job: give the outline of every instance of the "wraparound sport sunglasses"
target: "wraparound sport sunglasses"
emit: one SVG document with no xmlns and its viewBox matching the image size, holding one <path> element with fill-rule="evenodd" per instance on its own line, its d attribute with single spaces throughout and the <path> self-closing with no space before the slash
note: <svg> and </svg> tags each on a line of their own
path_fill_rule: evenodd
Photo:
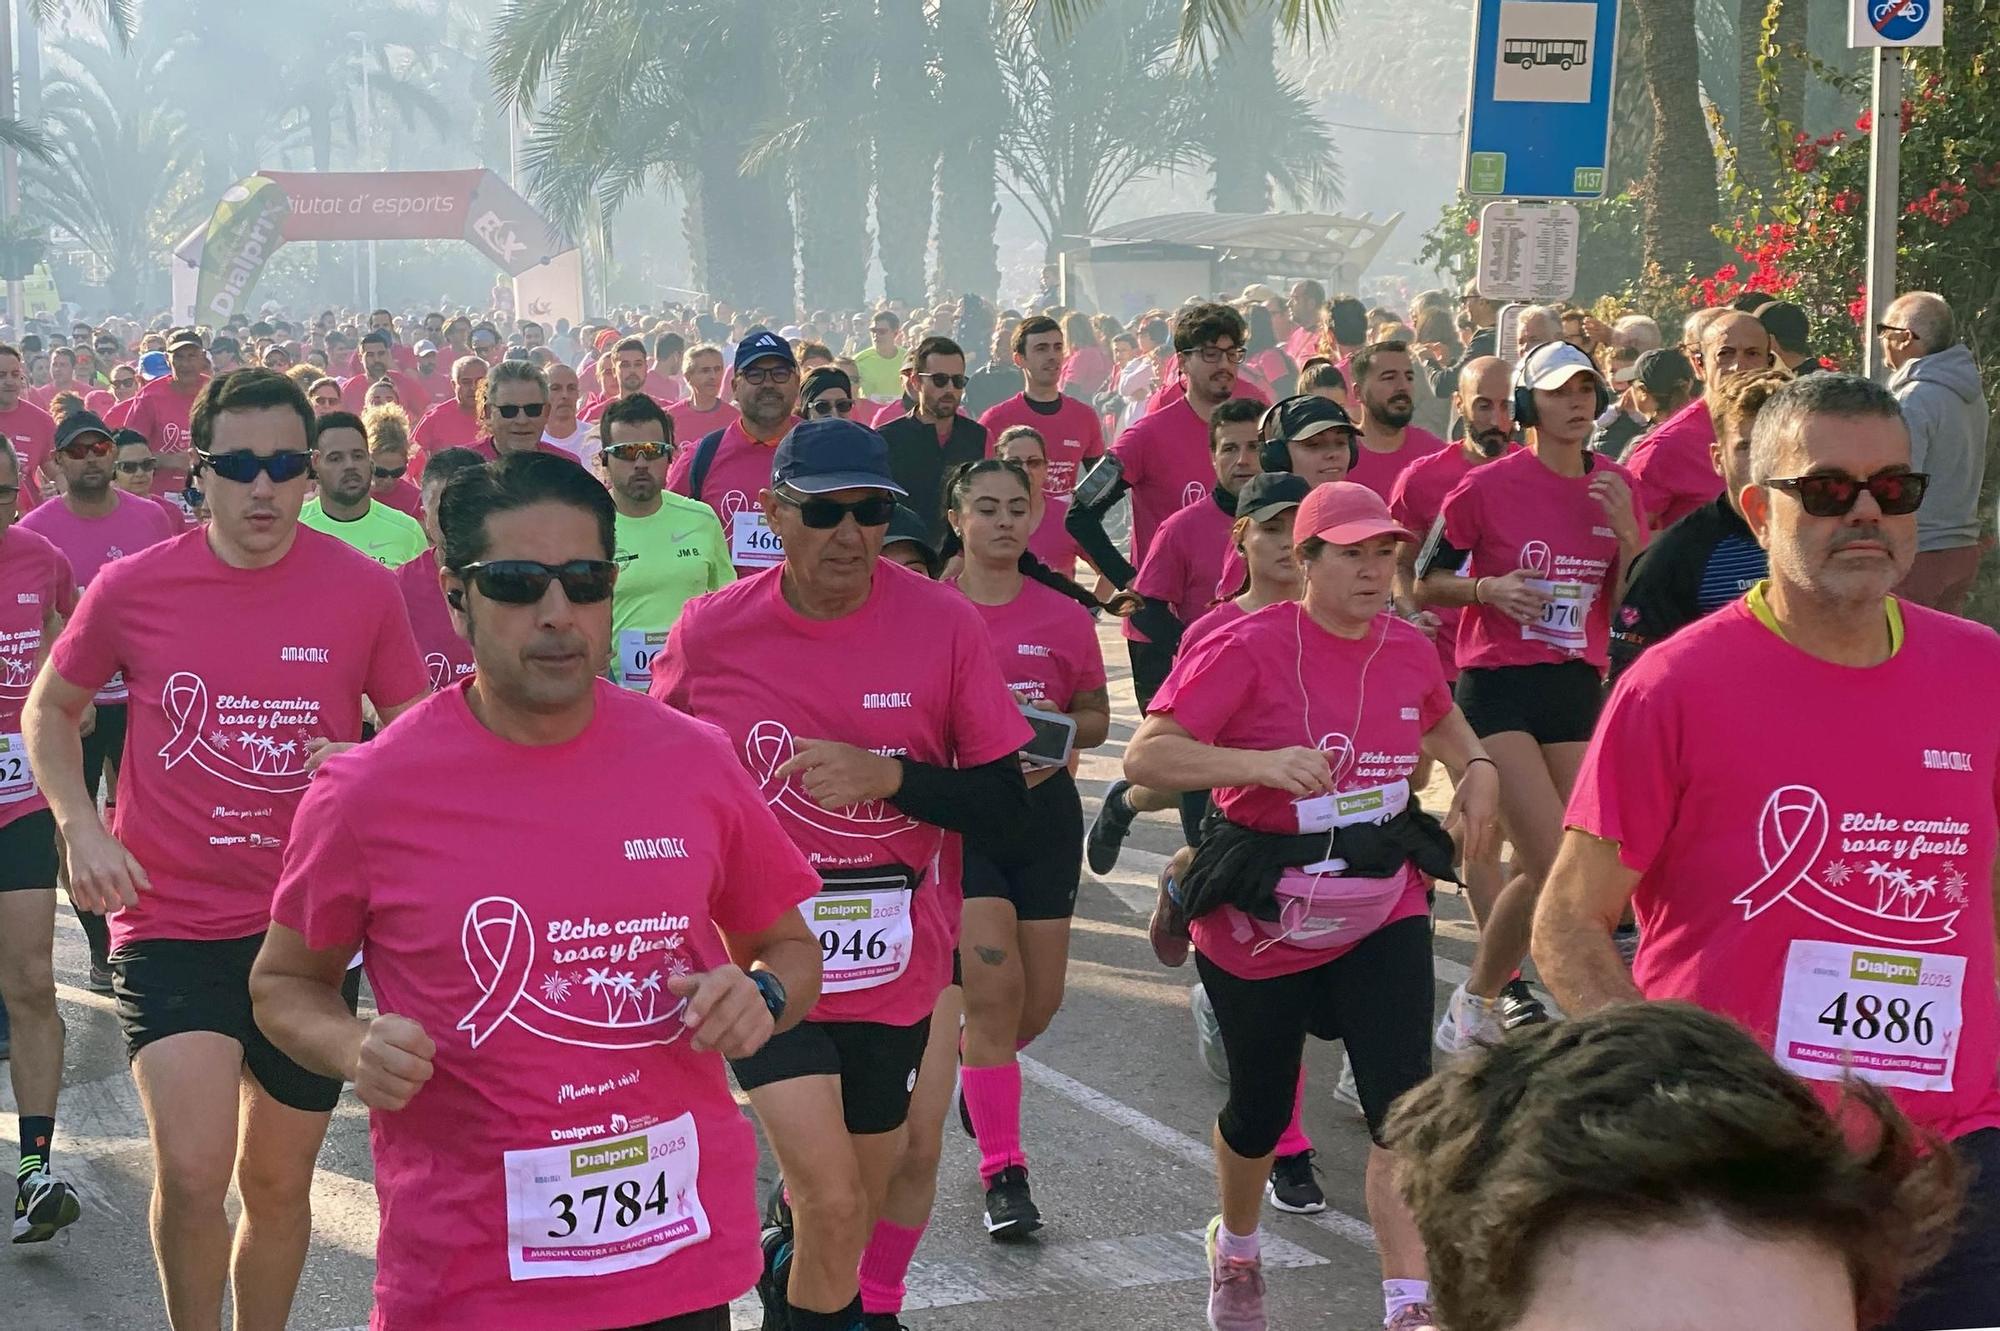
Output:
<svg viewBox="0 0 2000 1331">
<path fill-rule="evenodd" d="M 573 604 L 595 604 L 612 597 L 618 565 L 608 560 L 579 559 L 556 565 L 527 560 L 499 560 L 474 562 L 456 571 L 468 578 L 485 598 L 499 603 L 522 605 L 539 603 L 552 581 L 560 581 L 567 599 Z"/>
<path fill-rule="evenodd" d="M 290 450 L 260 455 L 248 450 L 218 453 L 202 453 L 198 455 L 206 468 L 220 478 L 240 484 L 252 484 L 260 472 L 268 474 L 274 483 L 282 484 L 302 477 L 310 471 L 312 460 L 310 452 Z"/>
<path fill-rule="evenodd" d="M 1775 478 L 1768 482 L 1770 487 L 1795 494 L 1807 515 L 1820 518 L 1843 517 L 1852 510 L 1863 490 L 1871 494 L 1883 516 L 1904 516 L 1918 511 L 1931 477 L 1924 472 L 1884 470 L 1863 480 L 1839 473 L 1818 473 L 1792 478 Z"/>
</svg>

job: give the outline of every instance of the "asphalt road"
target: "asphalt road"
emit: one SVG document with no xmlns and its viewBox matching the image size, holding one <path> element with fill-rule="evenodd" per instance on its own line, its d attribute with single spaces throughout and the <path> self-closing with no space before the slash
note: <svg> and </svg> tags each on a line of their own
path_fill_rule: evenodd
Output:
<svg viewBox="0 0 2000 1331">
<path fill-rule="evenodd" d="M 954 1123 L 948 1126 L 937 1208 L 911 1274 L 906 1322 L 920 1331 L 989 1331 L 1086 1326 L 1109 1331 L 1176 1331 L 1203 1328 L 1206 1287 L 1200 1234 L 1216 1207 L 1207 1141 L 1224 1093 L 1198 1062 L 1187 1003 L 1194 968 L 1166 971 L 1155 961 L 1144 934 L 1157 871 L 1180 840 L 1172 815 L 1142 818 L 1114 875 L 1085 880 L 1075 924 L 1067 1000 L 1051 1029 L 1025 1056 L 1024 1141 L 1046 1227 L 1031 1243 L 1002 1247 L 983 1234 L 975 1149 Z M 0 1248 L 0 1326 L 12 1331 L 145 1330 L 167 1326 L 146 1236 L 151 1157 L 110 1000 L 85 990 L 87 951 L 82 931 L 64 905 L 59 916 L 55 973 L 70 1039 L 55 1153 L 59 1168 L 86 1196 L 84 1220 L 46 1246 Z M 1360 1188 L 1367 1137 L 1358 1114 L 1333 1100 L 1340 1051 L 1314 1041 L 1308 1051 L 1307 1129 L 1315 1141 L 1331 1210 L 1314 1218 L 1266 1212 L 1265 1255 L 1273 1327 L 1367 1330 L 1381 1325 L 1380 1285 Z M 314 1183 L 315 1236 L 289 1326 L 309 1331 L 364 1327 L 368 1319 L 377 1220 L 365 1110 L 349 1096 L 337 1109 Z M 1114 722 L 1111 742 L 1084 760 L 1079 781 L 1093 810 L 1138 719 L 1115 629 L 1101 630 L 1113 676 Z M 1462 900 L 1445 893 L 1438 904 L 1436 999 L 1440 1005 L 1472 955 L 1473 928 Z M 0 1163 L 12 1177 L 14 1101 L 0 1079 Z M 737 1306 L 736 1326 L 758 1326 L 752 1295 Z M 1436 781 L 1425 804 L 1441 813 L 1446 789 Z"/>
</svg>

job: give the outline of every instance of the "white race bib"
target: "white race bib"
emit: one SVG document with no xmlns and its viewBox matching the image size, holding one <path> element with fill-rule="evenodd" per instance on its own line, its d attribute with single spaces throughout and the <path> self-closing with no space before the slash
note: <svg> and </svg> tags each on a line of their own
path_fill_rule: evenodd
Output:
<svg viewBox="0 0 2000 1331">
<path fill-rule="evenodd" d="M 1522 639 L 1542 642 L 1567 652 L 1581 654 L 1587 643 L 1585 623 L 1598 589 L 1595 584 L 1531 578 L 1524 580 L 1524 585 L 1549 597 L 1539 618 L 1521 626 Z"/>
<path fill-rule="evenodd" d="M 662 648 L 668 636 L 667 630 L 653 631 L 641 629 L 624 629 L 617 634 L 619 680 L 625 688 L 644 692 L 650 687 L 652 661 Z"/>
<path fill-rule="evenodd" d="M 35 793 L 36 786 L 23 735 L 19 733 L 0 733 L 0 804 L 8 804 L 24 800 Z"/>
<path fill-rule="evenodd" d="M 760 508 L 750 507 L 737 511 L 731 525 L 731 561 L 738 568 L 761 568 L 774 566 L 783 561 L 783 551 L 779 540 L 769 528 L 765 514 Z"/>
<path fill-rule="evenodd" d="M 1779 1062 L 1801 1078 L 1836 1081 L 1850 1073 L 1878 1086 L 1924 1091 L 1950 1091 L 1962 1026 L 1961 1003 L 1966 962 L 1963 957 L 1876 946 L 1870 948 L 1808 940 L 1794 940 L 1787 956 L 1774 1052 Z"/>
<path fill-rule="evenodd" d="M 1399 780 L 1387 784 L 1293 800 L 1298 819 L 1298 829 L 1301 834 L 1321 833 L 1352 825 L 1381 822 L 1398 815 L 1407 807 L 1409 789 L 1407 781 Z"/>
<path fill-rule="evenodd" d="M 879 880 L 842 877 L 839 891 L 824 886 L 821 893 L 800 904 L 800 909 L 823 950 L 822 994 L 868 990 L 894 981 L 906 971 L 913 946 L 912 889 L 905 875 L 886 871 Z"/>
<path fill-rule="evenodd" d="M 698 1194 L 699 1145 L 692 1113 L 635 1134 L 596 1141 L 503 1153 L 508 1216 L 508 1266 L 512 1280 L 598 1276 L 655 1263 L 675 1251 L 710 1238 L 710 1226 Z"/>
</svg>

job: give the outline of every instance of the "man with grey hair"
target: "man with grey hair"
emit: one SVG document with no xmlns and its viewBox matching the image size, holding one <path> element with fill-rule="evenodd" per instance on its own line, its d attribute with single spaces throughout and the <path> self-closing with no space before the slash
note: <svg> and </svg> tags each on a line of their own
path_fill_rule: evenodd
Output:
<svg viewBox="0 0 2000 1331">
<path fill-rule="evenodd" d="M 1906 598 L 1948 613 L 1960 613 L 1975 579 L 1980 559 L 1978 505 L 1984 473 L 1989 417 L 1976 362 L 1958 336 L 1950 306 L 1934 292 L 1910 292 L 1892 302 L 1876 330 L 1892 374 L 1887 385 L 1901 405 L 1911 436 L 1912 466 L 1932 476 L 1929 500 L 1918 519 L 1916 561 L 1898 591 Z"/>
<path fill-rule="evenodd" d="M 1561 310 L 1549 305 L 1533 305 L 1524 309 L 1517 324 L 1515 365 L 1524 362 L 1529 351 L 1545 343 L 1564 340 Z"/>
<path fill-rule="evenodd" d="M 482 357 L 466 355 L 455 360 L 451 366 L 452 395 L 428 409 L 414 429 L 412 437 L 423 457 L 451 447 L 469 446 L 481 437 L 482 432 L 477 409 L 477 395 L 490 367 Z M 419 464 L 415 470 L 420 477 L 422 468 Z"/>
<path fill-rule="evenodd" d="M 1733 312 L 1728 306 L 1713 306 L 1693 311 L 1684 319 L 1680 349 L 1694 366 L 1697 382 L 1705 382 L 1701 362 L 1701 352 L 1702 342 L 1708 327 L 1716 320 Z"/>
<path fill-rule="evenodd" d="M 467 446 L 491 462 L 505 453 L 537 451 L 579 462 L 576 455 L 543 440 L 544 426 L 552 419 L 549 381 L 540 367 L 527 359 L 502 359 L 490 365 L 479 397 L 481 424 L 484 436 Z"/>
<path fill-rule="evenodd" d="M 1701 342 L 1691 360 L 1704 385 L 1704 394 L 1631 445 L 1623 461 L 1633 477 L 1636 493 L 1654 530 L 1664 530 L 1721 495 L 1723 482 L 1709 455 L 1715 442 L 1714 409 L 1722 385 L 1729 376 L 1770 368 L 1774 362 L 1770 336 L 1755 316 L 1723 308 L 1701 324 Z"/>
<path fill-rule="evenodd" d="M 1612 341 L 1616 345 L 1629 347 L 1643 355 L 1647 351 L 1658 349 L 1664 345 L 1663 334 L 1657 322 L 1649 316 L 1638 314 L 1622 316 L 1612 325 Z"/>
</svg>

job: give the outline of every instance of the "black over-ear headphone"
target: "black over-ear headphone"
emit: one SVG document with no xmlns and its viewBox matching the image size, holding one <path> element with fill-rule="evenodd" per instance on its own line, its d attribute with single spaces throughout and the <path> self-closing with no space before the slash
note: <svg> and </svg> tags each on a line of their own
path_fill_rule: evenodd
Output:
<svg viewBox="0 0 2000 1331">
<path fill-rule="evenodd" d="M 1546 347 L 1569 344 L 1558 341 L 1539 343 L 1529 350 L 1522 362 L 1513 391 L 1513 415 L 1515 423 L 1521 429 L 1533 428 L 1539 423 L 1534 406 L 1534 391 L 1526 382 L 1528 368 L 1536 355 Z M 1593 383 L 1597 415 L 1602 416 L 1610 407 L 1613 397 L 1601 374 L 1596 372 L 1593 365 Z"/>
<path fill-rule="evenodd" d="M 1298 394 L 1281 399 L 1268 407 L 1259 420 L 1259 432 L 1261 439 L 1259 458 L 1260 470 L 1267 472 L 1289 472 L 1293 470 L 1289 453 L 1289 440 L 1280 433 L 1274 435 L 1273 428 L 1277 425 L 1280 412 L 1289 403 L 1310 398 L 1312 394 Z M 1348 468 L 1351 472 L 1358 464 L 1359 447 L 1357 434 L 1349 430 L 1346 435 L 1349 448 Z"/>
</svg>

